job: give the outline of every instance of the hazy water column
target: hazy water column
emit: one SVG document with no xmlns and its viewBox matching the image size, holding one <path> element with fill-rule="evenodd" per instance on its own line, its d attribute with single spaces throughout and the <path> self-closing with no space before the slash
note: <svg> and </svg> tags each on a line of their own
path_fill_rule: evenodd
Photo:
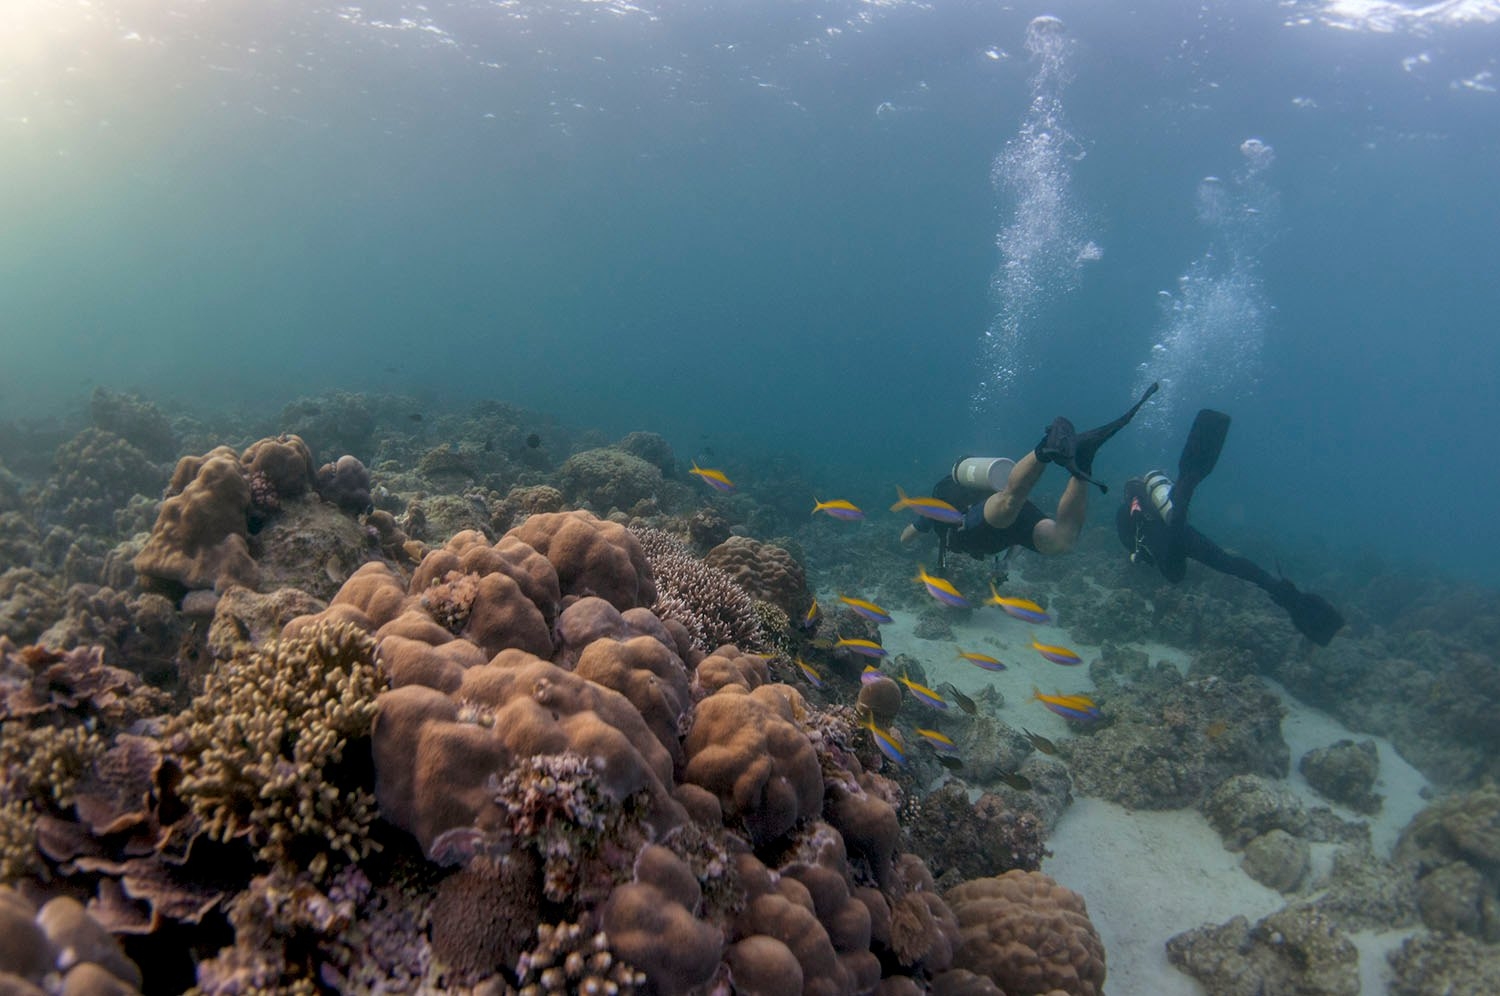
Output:
<svg viewBox="0 0 1500 996">
<path fill-rule="evenodd" d="M 1144 426 L 1171 431 L 1179 415 L 1206 405 L 1220 405 L 1252 394 L 1258 382 L 1259 362 L 1271 309 L 1265 297 L 1258 259 L 1272 236 L 1277 198 L 1263 175 L 1274 161 L 1274 149 L 1255 137 L 1241 143 L 1242 166 L 1228 183 L 1213 175 L 1201 180 L 1195 192 L 1197 217 L 1210 233 L 1209 246 L 1178 279 L 1176 291 L 1159 291 L 1162 313 L 1160 327 L 1148 359 L 1138 367 L 1137 391 L 1158 380 L 1163 388 L 1155 403 L 1141 413 Z"/>
<path fill-rule="evenodd" d="M 976 410 L 987 409 L 1030 368 L 1026 336 L 1045 303 L 1076 286 L 1082 264 L 1100 258 L 1102 250 L 1086 236 L 1084 216 L 1072 192 L 1072 165 L 1087 153 L 1068 128 L 1061 95 L 1071 76 L 1069 60 L 1072 44 L 1060 19 L 1044 15 L 1029 22 L 1025 46 L 1036 67 L 1029 81 L 1031 100 L 1019 130 L 992 164 L 991 179 L 997 190 L 1012 202 L 1013 217 L 997 235 L 1001 263 L 990 284 L 998 309 L 984 334 L 982 344 L 984 374 L 974 399 Z"/>
</svg>

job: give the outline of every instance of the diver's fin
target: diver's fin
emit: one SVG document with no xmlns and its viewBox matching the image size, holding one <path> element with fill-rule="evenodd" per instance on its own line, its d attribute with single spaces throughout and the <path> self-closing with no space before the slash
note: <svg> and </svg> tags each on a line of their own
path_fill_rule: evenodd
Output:
<svg viewBox="0 0 1500 996">
<path fill-rule="evenodd" d="M 1231 422 L 1230 415 L 1210 409 L 1203 409 L 1198 412 L 1179 458 L 1177 484 L 1190 480 L 1195 485 L 1210 474 L 1214 468 L 1224 445 Z"/>
<path fill-rule="evenodd" d="M 1299 591 L 1290 581 L 1283 578 L 1274 585 L 1271 591 L 1273 601 L 1287 611 L 1295 628 L 1318 646 L 1326 646 L 1345 624 L 1343 615 L 1323 597 L 1312 593 Z"/>
</svg>

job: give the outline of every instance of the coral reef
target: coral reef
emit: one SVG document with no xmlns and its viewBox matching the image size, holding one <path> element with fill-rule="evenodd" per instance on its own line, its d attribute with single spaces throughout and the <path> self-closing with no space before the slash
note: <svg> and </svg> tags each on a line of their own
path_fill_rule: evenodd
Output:
<svg viewBox="0 0 1500 996">
<path fill-rule="evenodd" d="M 20 996 L 50 992 L 120 996 L 137 993 L 142 983 L 141 970 L 125 954 L 116 940 L 74 899 L 62 896 L 49 900 L 39 910 L 11 888 L 0 886 L 0 990 Z"/>
<path fill-rule="evenodd" d="M 1227 680 L 1214 676 L 1183 675 L 1169 663 L 1150 665 L 1145 655 L 1107 644 L 1089 671 L 1097 686 L 1107 724 L 1070 741 L 1069 767 L 1078 791 L 1136 808 L 1178 808 L 1195 804 L 1226 779 L 1240 773 L 1284 777 L 1291 754 L 1280 734 L 1281 703 L 1255 678 Z"/>
<path fill-rule="evenodd" d="M 638 525 L 632 529 L 646 554 L 658 589 L 658 598 L 650 608 L 663 618 L 675 620 L 685 627 L 697 648 L 706 652 L 726 644 L 753 649 L 760 648 L 765 639 L 752 597 L 726 573 L 708 566 L 693 556 L 686 546 L 666 532 Z"/>
<path fill-rule="evenodd" d="M 988 978 L 1005 992 L 1042 993 L 1058 990 L 1074 996 L 1101 996 L 1105 979 L 1105 953 L 1082 898 L 1042 873 L 1014 870 L 997 877 L 967 881 L 943 894 L 958 921 L 961 939 L 953 958 L 953 966 Z"/>
<path fill-rule="evenodd" d="M 374 798 L 369 792 L 329 789 L 340 782 L 339 767 L 358 762 L 354 744 L 368 736 L 382 682 L 374 663 L 375 640 L 349 624 L 325 624 L 306 633 L 232 658 L 209 676 L 202 693 L 166 730 L 166 739 L 184 769 L 177 791 L 202 819 L 208 836 L 227 842 L 243 835 L 255 846 L 260 860 L 306 867 L 319 877 L 331 862 L 363 858 L 373 843 L 367 829 L 374 816 Z"/>
<path fill-rule="evenodd" d="M 1434 930 L 1466 933 L 1491 943 L 1500 942 L 1500 787 L 1490 784 L 1472 792 L 1448 797 L 1430 805 L 1411 821 L 1397 845 L 1395 859 L 1410 868 L 1417 882 L 1417 903 L 1423 922 Z"/>
<path fill-rule="evenodd" d="M 1379 772 L 1379 759 L 1374 741 L 1341 740 L 1329 746 L 1308 751 L 1299 762 L 1299 769 L 1312 787 L 1325 797 L 1365 814 L 1374 814 L 1381 808 L 1382 797 L 1373 791 Z"/>
<path fill-rule="evenodd" d="M 43 521 L 74 527 L 88 526 L 105 532 L 112 528 L 116 510 L 136 493 L 154 493 L 160 489 L 166 474 L 143 453 L 120 435 L 98 428 L 88 428 L 58 449 L 55 456 L 55 469 L 40 495 Z"/>
<path fill-rule="evenodd" d="M 348 513 L 357 515 L 370 511 L 372 507 L 370 472 L 358 458 L 350 454 L 345 454 L 333 462 L 324 464 L 316 471 L 315 488 L 321 498 Z"/>
<path fill-rule="evenodd" d="M 133 561 L 136 572 L 147 582 L 164 586 L 164 593 L 177 595 L 182 590 L 213 588 L 220 591 L 235 583 L 255 588 L 260 576 L 249 552 L 247 540 L 251 496 L 249 480 L 236 454 L 223 446 L 204 457 L 184 457 L 177 466 L 147 544 Z"/>
<path fill-rule="evenodd" d="M 1168 956 L 1172 963 L 1199 981 L 1207 991 L 1225 996 L 1258 996 L 1265 993 L 1296 993 L 1311 996 L 1357 996 L 1360 992 L 1358 952 L 1352 942 L 1326 917 L 1312 908 L 1290 907 L 1267 917 L 1253 925 L 1240 915 L 1219 926 L 1206 926 L 1172 937 L 1167 944 Z"/>
<path fill-rule="evenodd" d="M 780 608 L 791 618 L 800 618 L 811 602 L 804 570 L 791 553 L 781 547 L 745 536 L 731 536 L 706 554 L 703 561 L 706 566 L 723 571 L 754 598 L 768 601 Z"/>
<path fill-rule="evenodd" d="M 663 484 L 662 471 L 646 459 L 620 449 L 604 448 L 575 453 L 562 463 L 557 472 L 557 485 L 566 498 L 576 505 L 586 506 L 602 514 L 614 509 L 629 511 L 661 490 Z"/>
</svg>

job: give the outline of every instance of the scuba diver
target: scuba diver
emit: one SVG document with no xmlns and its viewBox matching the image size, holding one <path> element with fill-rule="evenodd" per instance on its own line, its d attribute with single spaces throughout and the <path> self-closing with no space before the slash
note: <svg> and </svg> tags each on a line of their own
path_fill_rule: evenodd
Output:
<svg viewBox="0 0 1500 996">
<path fill-rule="evenodd" d="M 901 542 L 909 543 L 921 533 L 936 532 L 939 543 L 938 571 L 945 569 L 948 551 L 961 552 L 980 560 L 993 556 L 997 558 L 994 570 L 996 583 L 1006 580 L 1005 566 L 1016 548 L 1025 548 L 1044 555 L 1064 554 L 1074 547 L 1086 516 L 1087 486 L 1091 483 L 1107 494 L 1108 487 L 1092 477 L 1093 461 L 1099 448 L 1130 421 L 1159 386 L 1153 383 L 1124 415 L 1094 429 L 1078 433 L 1069 419 L 1059 416 L 1048 427 L 1042 440 L 1018 462 L 1005 458 L 961 458 L 951 473 L 933 486 L 932 497 L 943 500 L 964 514 L 961 523 L 950 525 L 919 516 L 902 531 Z M 1049 462 L 1059 465 L 1071 475 L 1053 517 L 1049 517 L 1028 498 Z"/>
<path fill-rule="evenodd" d="M 1176 483 L 1158 469 L 1128 481 L 1116 517 L 1117 532 L 1132 562 L 1154 565 L 1168 582 L 1175 584 L 1185 576 L 1187 559 L 1192 559 L 1216 571 L 1251 582 L 1266 591 L 1274 603 L 1287 611 L 1296 629 L 1319 646 L 1326 646 L 1344 624 L 1343 616 L 1321 596 L 1299 591 L 1291 581 L 1273 576 L 1249 560 L 1228 552 L 1188 524 L 1188 508 L 1196 489 L 1215 467 L 1230 425 L 1230 416 L 1210 409 L 1199 410 L 1181 453 Z"/>
</svg>

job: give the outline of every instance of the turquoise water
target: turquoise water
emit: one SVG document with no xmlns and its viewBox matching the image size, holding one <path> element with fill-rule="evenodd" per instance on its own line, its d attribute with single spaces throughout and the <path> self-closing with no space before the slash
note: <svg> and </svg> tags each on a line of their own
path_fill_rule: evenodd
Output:
<svg viewBox="0 0 1500 996">
<path fill-rule="evenodd" d="M 330 388 L 404 391 L 441 407 L 493 396 L 617 432 L 647 427 L 732 469 L 740 452 L 790 449 L 838 484 L 924 486 L 960 452 L 1020 453 L 1058 412 L 1085 426 L 1114 416 L 1151 377 L 1168 383 L 1151 410 L 1102 454 L 1097 470 L 1113 482 L 1174 457 L 1195 409 L 1218 406 L 1236 417 L 1229 449 L 1194 507 L 1195 520 L 1228 543 L 1268 541 L 1292 558 L 1372 553 L 1494 583 L 1497 398 L 1500 114 L 1500 5 L 1290 4 L 906 3 L 197 3 L 192 2 L 9 3 L 0 46 L 0 417 L 25 417 L 81 404 L 94 384 L 197 405 L 265 407 Z"/>
</svg>

